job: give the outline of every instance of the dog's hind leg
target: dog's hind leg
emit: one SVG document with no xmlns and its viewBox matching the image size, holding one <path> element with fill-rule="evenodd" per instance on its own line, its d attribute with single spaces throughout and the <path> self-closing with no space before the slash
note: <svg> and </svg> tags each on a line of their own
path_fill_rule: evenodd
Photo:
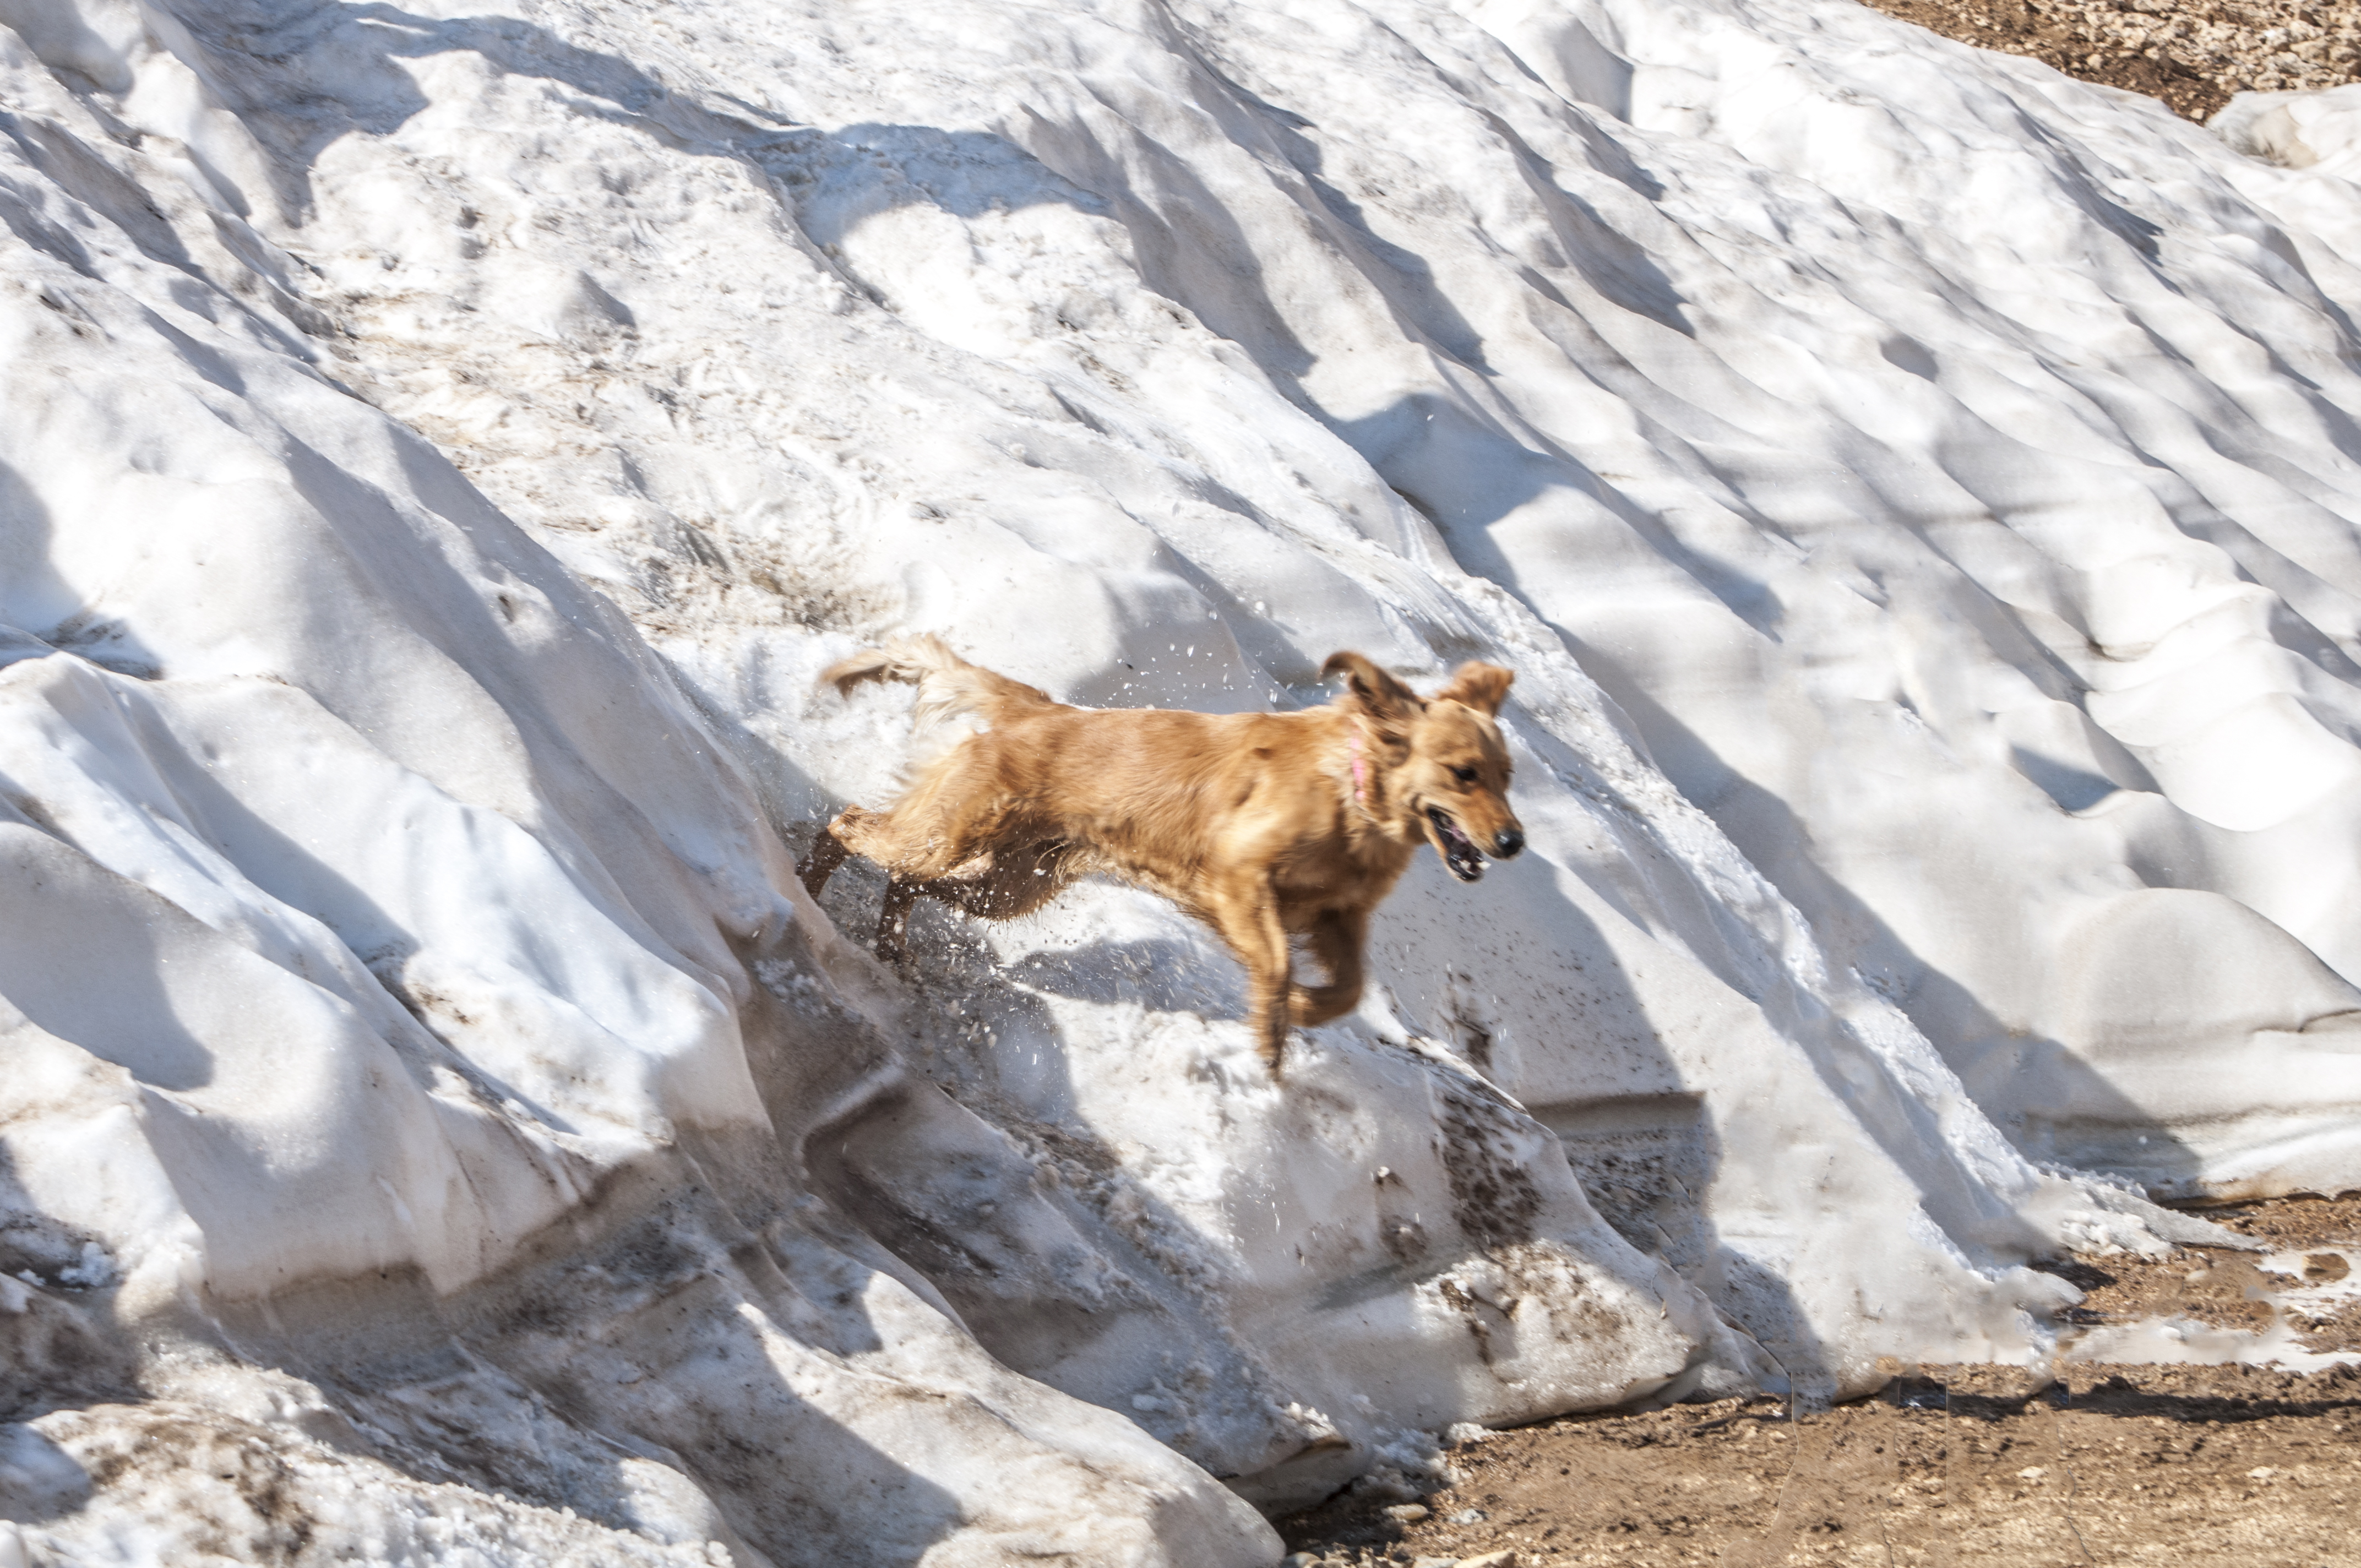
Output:
<svg viewBox="0 0 2361 1568">
<path fill-rule="evenodd" d="M 1307 1027 L 1327 1023 L 1352 1011 L 1358 1003 L 1364 984 L 1363 956 L 1367 920 L 1365 909 L 1330 909 L 1316 916 L 1309 931 L 1311 951 L 1328 975 L 1328 983 L 1315 988 L 1291 982 L 1290 989 L 1290 1011 L 1294 1025 Z"/>
<path fill-rule="evenodd" d="M 816 900 L 832 875 L 852 852 L 835 834 L 833 823 L 823 827 L 816 837 L 809 853 L 797 872 L 807 894 Z"/>
<path fill-rule="evenodd" d="M 828 826 L 827 836 L 840 844 L 845 850 L 890 866 L 895 859 L 896 821 L 895 811 L 874 811 L 853 805 L 841 811 Z"/>
<path fill-rule="evenodd" d="M 925 890 L 921 884 L 890 873 L 873 943 L 874 950 L 881 959 L 897 965 L 906 957 L 906 927 L 909 912 L 918 895 Z"/>
<path fill-rule="evenodd" d="M 962 765 L 975 757 L 975 742 L 971 740 L 939 761 L 888 810 L 881 812 L 849 806 L 830 826 L 830 831 L 854 852 L 878 863 L 895 875 L 917 882 L 971 878 L 989 870 L 989 858 L 1002 835 L 1006 810 L 989 772 Z M 988 858 L 984 865 L 970 866 L 979 855 Z"/>
</svg>

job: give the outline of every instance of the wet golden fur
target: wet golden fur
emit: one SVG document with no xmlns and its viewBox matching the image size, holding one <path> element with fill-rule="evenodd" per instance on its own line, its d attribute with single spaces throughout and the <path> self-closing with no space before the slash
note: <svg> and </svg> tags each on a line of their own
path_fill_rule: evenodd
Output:
<svg viewBox="0 0 2361 1568">
<path fill-rule="evenodd" d="M 1328 707 L 1293 713 L 1210 715 L 1178 710 L 1082 710 L 961 659 L 938 639 L 922 635 L 852 656 L 823 674 L 843 694 L 865 680 L 892 679 L 918 685 L 920 713 L 971 713 L 987 725 L 927 764 L 889 811 L 848 807 L 818 837 L 801 875 L 814 896 L 849 854 L 867 856 L 890 872 L 877 940 L 881 955 L 898 957 L 908 907 L 922 894 L 985 917 L 1007 918 L 1038 908 L 1075 877 L 1103 872 L 1155 890 L 1213 928 L 1247 969 L 1255 1038 L 1275 1073 L 1289 1028 L 1330 1022 L 1358 1004 L 1367 920 L 1425 841 L 1463 881 L 1481 876 L 1481 852 L 1506 858 L 1522 848 L 1522 830 L 1506 801 L 1511 766 L 1495 718 L 1513 675 L 1499 666 L 1471 662 L 1426 700 L 1356 652 L 1333 654 L 1323 673 L 1346 676 L 1347 690 Z M 1291 976 L 1290 939 L 1302 938 L 1326 973 L 1325 984 L 1306 985 Z"/>
</svg>

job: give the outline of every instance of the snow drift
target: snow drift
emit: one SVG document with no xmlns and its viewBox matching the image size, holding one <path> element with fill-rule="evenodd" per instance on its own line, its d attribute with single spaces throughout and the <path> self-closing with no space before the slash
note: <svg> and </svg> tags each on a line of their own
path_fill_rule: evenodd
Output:
<svg viewBox="0 0 2361 1568">
<path fill-rule="evenodd" d="M 2153 105 L 1830 3 L 1104 5 L 327 4 L 0 0 L 0 1562 L 1239 1563 L 1278 1555 L 1259 1516 L 1347 1481 L 1413 1491 L 1450 1425 L 1759 1386 L 1818 1398 L 1874 1385 L 1879 1359 L 2046 1356 L 2071 1289 L 2025 1265 L 2064 1245 L 2154 1247 L 2181 1222 L 2139 1198 L 2361 1185 L 2361 928 L 2349 911 L 2361 803 L 2356 187 L 2253 160 Z M 900 975 L 860 950 L 878 890 L 849 870 L 814 908 L 790 858 L 834 805 L 884 796 L 912 744 L 906 694 L 816 692 L 826 663 L 903 628 L 1082 703 L 1235 707 L 1320 701 L 1319 661 L 1350 646 L 1422 681 L 1470 656 L 1508 663 L 1526 857 L 1468 889 L 1422 865 L 1378 917 L 1368 1003 L 1261 1072 L 1231 961 L 1166 905 L 1107 885 L 993 928 L 927 911 Z"/>
</svg>

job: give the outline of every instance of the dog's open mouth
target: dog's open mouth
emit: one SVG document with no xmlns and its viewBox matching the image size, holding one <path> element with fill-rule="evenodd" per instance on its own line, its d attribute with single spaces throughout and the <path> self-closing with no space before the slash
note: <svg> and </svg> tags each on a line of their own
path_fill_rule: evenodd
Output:
<svg viewBox="0 0 2361 1568">
<path fill-rule="evenodd" d="M 1447 813 L 1438 807 L 1428 806 L 1426 813 L 1434 833 L 1436 842 L 1452 874 L 1464 883 L 1474 883 L 1483 876 L 1484 859 L 1472 841 Z"/>
</svg>

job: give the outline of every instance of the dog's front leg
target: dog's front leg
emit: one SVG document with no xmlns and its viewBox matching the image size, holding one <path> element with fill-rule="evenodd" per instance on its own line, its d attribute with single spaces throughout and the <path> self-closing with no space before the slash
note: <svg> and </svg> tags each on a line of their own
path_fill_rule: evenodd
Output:
<svg viewBox="0 0 2361 1568">
<path fill-rule="evenodd" d="M 1364 984 L 1363 959 L 1368 913 L 1362 908 L 1323 910 L 1313 921 L 1309 935 L 1313 956 L 1328 974 L 1329 983 L 1316 988 L 1291 983 L 1290 991 L 1293 1022 L 1299 1026 L 1316 1026 L 1349 1013 L 1357 1005 Z"/>
<path fill-rule="evenodd" d="M 1290 1021 L 1290 990 L 1292 984 L 1289 948 L 1275 891 L 1261 879 L 1243 879 L 1226 890 L 1213 910 L 1217 929 L 1247 970 L 1250 1003 L 1248 1024 L 1258 1051 L 1275 1078 L 1279 1075 L 1280 1058 Z"/>
</svg>

